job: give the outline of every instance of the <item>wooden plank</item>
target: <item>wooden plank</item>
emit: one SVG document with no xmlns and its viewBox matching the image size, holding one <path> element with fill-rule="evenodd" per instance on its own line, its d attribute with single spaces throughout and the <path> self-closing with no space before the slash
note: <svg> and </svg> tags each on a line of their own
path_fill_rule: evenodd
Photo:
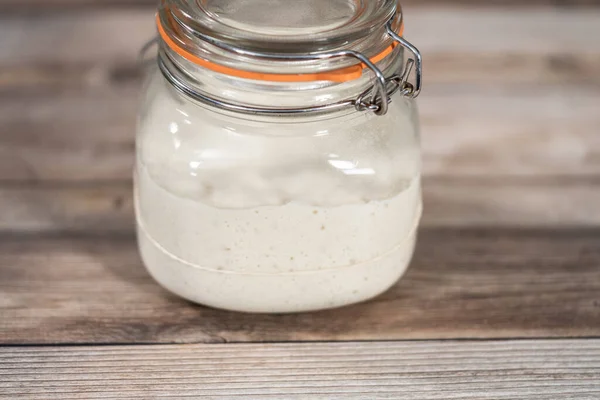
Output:
<svg viewBox="0 0 600 400">
<path fill-rule="evenodd" d="M 141 45 L 155 35 L 154 18 L 155 11 L 151 8 L 136 10 L 117 10 L 109 8 L 93 12 L 67 12 L 20 14 L 14 15 L 6 14 L 0 17 L 0 65 L 6 66 L 15 65 L 43 65 L 96 64 L 101 67 L 102 63 L 135 62 Z"/>
<path fill-rule="evenodd" d="M 430 176 L 450 175 L 473 176 L 555 176 L 596 175 L 600 170 L 600 91 L 594 88 L 550 87 L 522 91 L 484 90 L 467 91 L 460 88 L 431 85 L 420 99 L 423 144 L 424 174 Z M 32 98 L 26 94 L 0 98 L 0 117 L 3 133 L 0 137 L 0 181 L 76 181 L 129 179 L 133 162 L 136 96 L 135 91 L 124 89 L 110 91 L 101 90 L 85 93 L 70 93 L 59 96 L 53 94 L 39 95 Z"/>
<path fill-rule="evenodd" d="M 27 232 L 129 232 L 133 232 L 134 226 L 134 218 L 131 183 L 127 182 L 121 184 L 93 185 L 75 187 L 69 186 L 46 186 L 42 187 L 36 186 L 24 187 L 20 185 L 4 187 L 0 186 L 0 231 Z"/>
<path fill-rule="evenodd" d="M 50 93 L 31 97 L 26 94 L 16 94 L 0 99 L 0 121 L 2 121 L 2 134 L 0 138 L 0 180 L 11 181 L 69 180 L 73 181 L 122 179 L 131 177 L 133 162 L 137 94 L 135 90 L 124 89 L 111 91 L 99 90 L 86 93 L 72 93 L 61 95 Z"/>
<path fill-rule="evenodd" d="M 44 10 L 83 8 L 122 7 L 155 7 L 159 0 L 0 0 L 0 11 Z M 412 0 L 403 0 L 401 5 L 408 6 L 412 6 L 417 5 L 421 7 L 457 6 L 472 7 L 496 7 L 500 6 L 509 7 L 523 7 L 542 6 L 568 8 L 573 7 L 597 7 L 600 3 L 598 0 L 486 0 Z"/>
<path fill-rule="evenodd" d="M 0 0 L 0 11 L 9 12 L 36 11 L 40 11 L 70 10 L 84 8 L 104 8 L 108 7 L 117 8 L 128 8 L 132 7 L 149 8 L 154 8 L 159 4 L 159 0 Z M 577 3 L 584 5 L 593 4 L 593 0 L 576 0 Z"/>
<path fill-rule="evenodd" d="M 366 340 L 544 337 L 588 337 L 600 334 L 600 242 L 598 229 L 548 229 L 424 228 L 421 232 L 413 264 L 405 278 L 384 295 L 370 302 L 336 310 L 292 315 L 253 315 L 226 312 L 195 306 L 164 291 L 148 275 L 142 266 L 131 235 L 87 236 L 79 234 L 69 237 L 1 235 L 0 247 L 0 344 L 96 343 L 155 343 Z"/>
<path fill-rule="evenodd" d="M 509 90 L 500 93 L 489 90 L 469 92 L 457 88 L 430 92 L 419 99 L 422 130 L 424 173 L 428 175 L 453 175 L 486 176 L 511 175 L 515 176 L 570 175 L 596 175 L 600 169 L 598 153 L 600 149 L 600 115 L 597 111 L 600 106 L 600 96 L 593 90 L 561 89 L 549 86 L 538 90 Z"/>
<path fill-rule="evenodd" d="M 600 188 L 596 180 L 562 179 L 514 179 L 508 180 L 449 178 L 426 178 L 424 182 L 424 211 L 422 224 L 427 227 L 450 226 L 459 227 L 464 226 L 529 227 L 590 226 L 600 226 Z"/>
<path fill-rule="evenodd" d="M 570 55 L 557 53 L 549 55 L 494 53 L 484 53 L 476 54 L 467 52 L 449 54 L 441 52 L 424 54 L 426 78 L 425 94 L 431 85 L 445 84 L 452 85 L 462 85 L 466 88 L 477 86 L 494 88 L 504 86 L 575 85 L 600 85 L 600 76 L 596 73 L 600 68 L 600 54 L 576 54 Z M 131 58 L 137 50 L 132 48 L 132 53 L 119 60 L 103 59 L 94 62 L 88 61 L 64 64 L 54 61 L 36 64 L 27 62 L 11 65 L 0 65 L 0 94 L 9 95 L 16 92 L 26 92 L 34 95 L 41 91 L 63 92 L 67 90 L 96 90 L 101 87 L 111 89 L 126 86 L 138 86 L 142 79 L 142 72 Z"/>
<path fill-rule="evenodd" d="M 532 10 L 428 8 L 407 6 L 407 37 L 418 46 L 424 55 L 427 84 L 442 82 L 474 82 L 492 84 L 566 82 L 597 84 L 600 79 L 596 73 L 600 64 L 600 44 L 594 39 L 600 36 L 600 9 L 573 11 L 559 13 L 552 10 Z M 124 79 L 136 79 L 135 64 L 138 51 L 144 42 L 154 35 L 152 9 L 119 10 L 105 8 L 94 12 L 80 12 L 14 15 L 0 16 L 0 89 L 29 87 L 33 90 L 42 87 L 115 84 L 120 85 Z"/>
<path fill-rule="evenodd" d="M 462 10 L 449 7 L 438 7 L 434 9 L 422 9 L 414 7 L 405 9 L 406 25 L 405 36 L 421 49 L 425 53 L 449 53 L 460 48 L 462 52 L 482 54 L 486 53 L 529 54 L 543 55 L 558 54 L 598 54 L 600 46 L 595 36 L 600 28 L 597 24 L 600 17 L 600 9 L 595 8 L 588 10 L 570 10 L 565 13 L 550 9 L 533 9 L 517 10 L 506 8 L 480 9 L 476 7 Z M 557 30 L 558 25 L 565 29 Z"/>
<path fill-rule="evenodd" d="M 587 340 L 450 342 L 333 343 L 140 346 L 100 347 L 14 348 L 0 349 L 0 393 L 8 398 L 25 396 L 29 399 L 62 398 L 100 398 L 121 399 L 144 398 L 279 399 L 412 399 L 416 400 L 479 399 L 507 399 L 511 398 L 592 400 L 600 397 L 600 339 Z"/>
<path fill-rule="evenodd" d="M 600 226 L 600 181 L 587 179 L 499 179 L 443 178 L 426 178 L 424 184 L 424 196 L 425 208 L 422 225 L 428 227 L 448 226 L 453 227 L 484 226 L 513 227 Z M 134 222 L 131 182 L 76 186 L 68 185 L 20 185 L 0 186 L 0 232 L 92 232 L 101 233 L 120 232 L 133 232 Z"/>
<path fill-rule="evenodd" d="M 426 175 L 557 175 L 596 174 L 598 170 L 599 83 L 600 51 L 600 10 L 559 13 L 549 11 L 453 10 L 416 8 L 408 13 L 412 20 L 409 37 L 424 51 L 427 68 L 427 86 L 421 98 Z M 0 137 L 0 180 L 10 181 L 63 180 L 74 181 L 127 179 L 131 170 L 136 100 L 139 75 L 134 66 L 137 48 L 153 33 L 151 10 L 100 11 L 0 17 L 0 125 L 3 133 Z M 487 33 L 511 25 L 508 34 L 490 37 Z"/>
</svg>

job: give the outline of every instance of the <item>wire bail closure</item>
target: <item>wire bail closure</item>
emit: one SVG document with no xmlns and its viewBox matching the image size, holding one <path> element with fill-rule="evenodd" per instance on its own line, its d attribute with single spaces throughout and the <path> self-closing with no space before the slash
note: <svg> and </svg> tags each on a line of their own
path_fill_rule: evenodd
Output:
<svg viewBox="0 0 600 400">
<path fill-rule="evenodd" d="M 342 57 L 351 57 L 356 59 L 366 66 L 375 76 L 374 85 L 356 98 L 319 106 L 298 108 L 275 108 L 255 107 L 231 103 L 210 97 L 200 92 L 186 82 L 182 71 L 168 57 L 162 48 L 158 58 L 158 65 L 164 77 L 178 90 L 188 96 L 200 102 L 226 110 L 248 114 L 281 115 L 293 115 L 326 112 L 353 106 L 357 111 L 371 111 L 378 115 L 385 115 L 393 95 L 400 91 L 402 95 L 411 98 L 415 98 L 419 95 L 422 85 L 422 58 L 418 49 L 399 34 L 395 32 L 392 26 L 395 15 L 386 24 L 386 33 L 397 43 L 412 54 L 406 61 L 400 74 L 395 74 L 387 79 L 374 62 L 360 52 L 349 50 L 341 50 L 313 55 L 297 55 L 264 53 L 237 48 L 207 35 L 185 28 L 188 33 L 222 49 L 242 55 L 266 59 L 273 59 L 290 61 L 315 60 Z M 160 43 L 158 38 L 153 38 L 140 50 L 140 60 L 145 64 L 144 57 L 154 44 Z M 409 81 L 410 75 L 414 68 L 415 79 L 413 84 Z M 159 31 L 165 40 L 164 32 L 159 24 Z M 173 43 L 166 43 L 171 48 Z"/>
<path fill-rule="evenodd" d="M 412 98 L 416 98 L 420 93 L 422 85 L 422 58 L 418 49 L 413 45 L 393 30 L 391 20 L 386 25 L 386 32 L 397 42 L 406 49 L 411 52 L 414 58 L 408 58 L 405 64 L 401 75 L 394 75 L 389 78 L 381 80 L 382 72 L 372 63 L 364 63 L 370 68 L 377 78 L 375 86 L 359 96 L 355 103 L 357 110 L 361 111 L 366 110 L 370 110 L 379 115 L 385 115 L 392 97 L 397 91 L 401 90 L 403 96 Z M 415 83 L 413 84 L 408 81 L 413 68 L 415 69 Z M 370 101 L 366 100 L 370 95 Z"/>
</svg>

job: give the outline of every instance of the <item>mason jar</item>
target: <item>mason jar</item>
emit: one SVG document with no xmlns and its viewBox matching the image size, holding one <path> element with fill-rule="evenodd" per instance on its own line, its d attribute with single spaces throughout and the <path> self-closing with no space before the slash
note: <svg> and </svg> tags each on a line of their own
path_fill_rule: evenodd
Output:
<svg viewBox="0 0 600 400">
<path fill-rule="evenodd" d="M 414 100 L 421 88 L 421 59 L 418 50 L 402 37 L 403 17 L 397 0 L 163 0 L 157 13 L 158 55 L 144 87 L 136 140 L 135 199 L 139 247 L 144 264 L 152 276 L 167 289 L 191 301 L 218 308 L 247 312 L 295 312 L 332 308 L 367 300 L 389 289 L 404 274 L 412 255 L 421 212 L 420 159 L 417 112 Z"/>
</svg>

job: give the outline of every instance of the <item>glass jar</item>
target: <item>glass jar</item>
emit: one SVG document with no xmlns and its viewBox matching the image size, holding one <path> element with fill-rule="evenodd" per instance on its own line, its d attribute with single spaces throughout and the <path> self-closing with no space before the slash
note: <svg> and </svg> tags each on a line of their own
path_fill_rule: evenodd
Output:
<svg viewBox="0 0 600 400">
<path fill-rule="evenodd" d="M 158 13 L 158 60 L 145 85 L 138 126 L 135 196 L 139 249 L 149 273 L 167 289 L 191 301 L 218 308 L 248 312 L 295 312 L 331 308 L 367 300 L 385 291 L 401 277 L 411 258 L 421 212 L 420 161 L 417 114 L 414 100 L 421 87 L 421 58 L 415 47 L 402 38 L 402 12 L 395 0 L 163 0 Z"/>
</svg>

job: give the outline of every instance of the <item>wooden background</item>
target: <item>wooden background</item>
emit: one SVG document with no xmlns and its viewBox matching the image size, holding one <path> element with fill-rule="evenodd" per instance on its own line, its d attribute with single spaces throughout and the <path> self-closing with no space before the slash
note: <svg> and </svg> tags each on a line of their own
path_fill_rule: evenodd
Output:
<svg viewBox="0 0 600 400">
<path fill-rule="evenodd" d="M 162 290 L 144 271 L 135 248 L 130 173 L 133 159 L 136 98 L 141 76 L 135 62 L 138 48 L 153 35 L 153 0 L 0 0 L 0 345 L 0 397 L 53 398 L 137 398 L 192 397 L 228 398 L 493 399 L 507 398 L 600 399 L 600 341 L 592 338 L 600 336 L 600 4 L 597 0 L 549 1 L 406 0 L 406 35 L 424 54 L 425 88 L 419 99 L 423 139 L 425 214 L 414 262 L 406 277 L 388 293 L 371 302 L 337 310 L 306 314 L 257 316 L 223 312 L 192 305 Z M 271 344 L 290 341 L 309 343 Z"/>
</svg>

